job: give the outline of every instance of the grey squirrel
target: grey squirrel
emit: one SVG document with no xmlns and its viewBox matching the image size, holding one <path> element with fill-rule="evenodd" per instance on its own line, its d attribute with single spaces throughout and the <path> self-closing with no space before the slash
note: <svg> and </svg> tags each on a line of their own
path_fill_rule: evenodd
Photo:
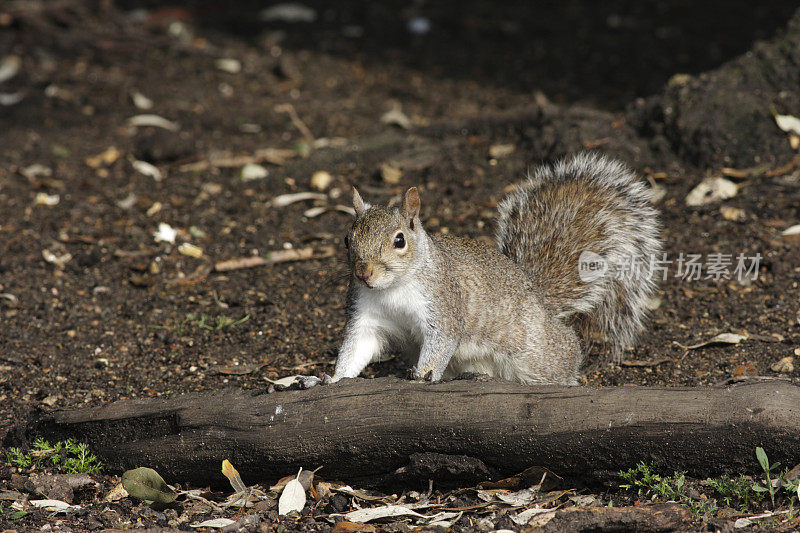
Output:
<svg viewBox="0 0 800 533">
<path fill-rule="evenodd" d="M 591 332 L 599 332 L 612 342 L 616 356 L 633 343 L 643 326 L 647 302 L 657 285 L 647 265 L 661 252 L 660 229 L 656 211 L 650 205 L 650 190 L 625 165 L 602 156 L 584 153 L 538 169 L 501 201 L 495 248 L 484 243 L 448 235 L 428 235 L 420 219 L 420 198 L 416 187 L 407 190 L 398 209 L 369 205 L 354 188 L 353 203 L 357 218 L 345 239 L 351 276 L 347 300 L 347 322 L 332 381 L 356 376 L 371 362 L 379 360 L 389 351 L 400 352 L 417 361 L 411 375 L 416 379 L 438 380 L 470 371 L 528 384 L 577 384 L 584 351 Z M 587 272 L 579 270 L 587 256 L 591 267 Z"/>
</svg>

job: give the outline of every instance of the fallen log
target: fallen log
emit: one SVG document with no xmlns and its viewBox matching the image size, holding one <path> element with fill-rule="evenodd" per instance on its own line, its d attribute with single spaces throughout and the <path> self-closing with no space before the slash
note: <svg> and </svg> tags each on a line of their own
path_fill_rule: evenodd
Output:
<svg viewBox="0 0 800 533">
<path fill-rule="evenodd" d="M 439 383 L 424 383 L 385 378 L 371 380 L 353 379 L 305 390 L 288 390 L 269 394 L 235 390 L 181 395 L 165 399 L 125 400 L 100 407 L 51 412 L 28 424 L 20 433 L 29 439 L 40 436 L 55 440 L 72 437 L 88 442 L 112 472 L 145 465 L 157 469 L 165 478 L 206 484 L 224 480 L 219 473 L 221 461 L 228 458 L 249 482 L 270 482 L 299 469 L 323 466 L 325 478 L 351 480 L 364 483 L 413 478 L 407 466 L 412 458 L 435 456 L 454 459 L 437 472 L 436 468 L 417 476 L 434 478 L 465 463 L 461 476 L 509 475 L 539 464 L 583 486 L 614 478 L 616 472 L 642 460 L 655 462 L 666 470 L 685 470 L 694 477 L 758 471 L 753 449 L 764 446 L 771 460 L 790 466 L 800 462 L 800 387 L 784 382 L 747 383 L 725 388 L 577 387 L 531 387 L 507 382 L 462 380 Z M 469 467 L 473 463 L 485 465 L 485 469 Z"/>
</svg>

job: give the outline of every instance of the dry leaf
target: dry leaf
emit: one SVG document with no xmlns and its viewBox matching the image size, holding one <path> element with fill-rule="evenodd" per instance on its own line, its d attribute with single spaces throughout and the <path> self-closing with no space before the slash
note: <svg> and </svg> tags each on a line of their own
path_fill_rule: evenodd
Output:
<svg viewBox="0 0 800 533">
<path fill-rule="evenodd" d="M 658 183 L 651 179 L 650 184 L 651 184 L 650 191 L 650 203 L 655 204 L 659 203 L 666 195 L 667 191 L 666 187 Z"/>
<path fill-rule="evenodd" d="M 355 211 L 352 207 L 339 204 L 336 204 L 333 209 L 342 212 L 355 216 Z"/>
<path fill-rule="evenodd" d="M 29 503 L 35 507 L 44 509 L 44 510 L 52 512 L 63 512 L 72 509 L 76 510 L 82 507 L 78 505 L 71 505 L 68 503 L 60 500 L 46 499 L 40 500 L 30 500 Z"/>
<path fill-rule="evenodd" d="M 796 237 L 800 236 L 800 224 L 798 224 L 790 227 L 782 231 L 781 235 L 784 237 Z"/>
<path fill-rule="evenodd" d="M 276 207 L 284 207 L 300 201 L 313 200 L 326 200 L 327 196 L 323 193 L 307 192 L 298 192 L 300 193 L 295 193 L 280 195 L 273 198 L 271 204 Z"/>
<path fill-rule="evenodd" d="M 131 117 L 127 121 L 129 125 L 136 127 L 157 127 L 165 129 L 169 131 L 176 131 L 179 129 L 179 125 L 160 116 L 152 114 L 144 114 Z"/>
<path fill-rule="evenodd" d="M 694 188 L 686 197 L 686 204 L 690 206 L 698 206 L 716 202 L 736 196 L 738 192 L 738 185 L 727 179 L 720 177 L 711 177 L 705 179 Z"/>
<path fill-rule="evenodd" d="M 243 482 L 238 472 L 229 461 L 227 458 L 222 463 L 222 472 L 229 480 L 235 492 L 238 493 L 246 492 L 247 488 Z"/>
<path fill-rule="evenodd" d="M 275 484 L 269 487 L 269 490 L 273 492 L 280 493 L 291 480 L 296 479 L 296 475 L 289 475 L 291 476 L 286 476 L 282 478 Z M 287 386 L 291 385 L 293 382 L 289 382 Z M 273 383 L 276 383 L 268 379 L 266 380 Z M 291 378 L 296 378 L 295 376 Z"/>
<path fill-rule="evenodd" d="M 22 101 L 25 96 L 25 92 L 20 91 L 13 93 L 0 93 L 0 105 L 5 106 L 12 106 L 17 104 Z"/>
<path fill-rule="evenodd" d="M 380 119 L 382 123 L 389 125 L 395 125 L 405 129 L 410 129 L 412 125 L 411 120 L 402 111 L 400 105 L 395 105 L 392 109 L 383 114 Z"/>
<path fill-rule="evenodd" d="M 281 479 L 274 485 L 270 487 L 270 491 L 272 491 L 280 493 L 291 480 L 296 479 L 299 481 L 304 490 L 313 490 L 313 482 L 316 470 L 319 470 L 319 468 L 314 471 L 307 470 L 303 470 L 296 476 L 287 476 Z M 277 383 L 276 381 L 271 383 Z M 290 385 L 293 382 L 289 382 Z"/>
<path fill-rule="evenodd" d="M 153 216 L 162 210 L 163 206 L 162 202 L 156 201 L 151 205 L 145 213 L 147 217 L 151 217 Z"/>
<path fill-rule="evenodd" d="M 501 158 L 511 154 L 515 151 L 516 147 L 512 144 L 497 144 L 491 146 L 489 150 L 489 156 L 493 158 Z"/>
<path fill-rule="evenodd" d="M 289 376 L 276 380 L 272 380 L 265 378 L 266 380 L 274 385 L 278 385 L 288 387 L 295 383 L 300 376 L 295 375 L 293 376 Z"/>
<path fill-rule="evenodd" d="M 372 533 L 376 531 L 376 527 L 369 524 L 357 523 L 345 520 L 338 523 L 333 527 L 332 532 L 335 533 L 358 533 L 356 532 Z"/>
<path fill-rule="evenodd" d="M 216 518 L 208 520 L 195 524 L 190 524 L 190 527 L 195 528 L 223 528 L 236 523 L 235 521 L 227 518 Z"/>
<path fill-rule="evenodd" d="M 162 181 L 163 175 L 161 171 L 155 166 L 150 163 L 144 161 L 138 160 L 134 160 L 131 164 L 136 171 L 146 176 L 152 177 L 156 182 Z"/>
<path fill-rule="evenodd" d="M 331 495 L 332 485 L 331 483 L 319 481 L 316 485 L 316 489 L 318 493 L 318 498 L 321 499 L 326 498 Z"/>
<path fill-rule="evenodd" d="M 505 489 L 518 490 L 522 487 L 527 487 L 538 483 L 542 483 L 543 478 L 547 480 L 544 484 L 545 486 L 549 485 L 554 487 L 560 485 L 563 479 L 553 472 L 545 467 L 537 466 L 532 466 L 520 473 L 497 481 L 490 482 L 490 481 L 480 483 L 478 488 L 485 489 Z"/>
<path fill-rule="evenodd" d="M 498 499 L 507 504 L 517 507 L 523 506 L 531 503 L 539 492 L 538 487 L 532 487 L 518 491 L 509 493 L 507 492 L 500 492 L 496 495 Z"/>
<path fill-rule="evenodd" d="M 528 509 L 521 512 L 516 515 L 511 517 L 512 521 L 518 525 L 524 525 L 528 524 L 533 517 L 539 515 L 544 515 L 548 513 L 552 515 L 550 518 L 556 514 L 556 510 L 552 509 L 538 509 L 534 508 L 532 509 Z"/>
<path fill-rule="evenodd" d="M 747 335 L 743 335 L 731 333 L 723 333 L 715 336 L 707 341 L 686 347 L 686 349 L 690 350 L 699 348 L 714 344 L 737 344 L 749 338 Z"/>
<path fill-rule="evenodd" d="M 45 261 L 49 263 L 54 264 L 57 268 L 62 269 L 65 267 L 66 263 L 72 259 L 72 255 L 67 252 L 61 255 L 57 255 L 46 249 L 42 251 L 42 255 Z"/>
<path fill-rule="evenodd" d="M 382 163 L 380 166 L 380 171 L 381 177 L 385 183 L 392 185 L 399 183 L 402 177 L 402 171 L 398 168 L 388 163 Z"/>
<path fill-rule="evenodd" d="M 294 511 L 301 512 L 306 502 L 306 495 L 303 487 L 298 479 L 293 479 L 287 483 L 282 492 L 278 504 L 278 511 L 279 515 L 284 516 Z M 298 477 L 302 471 L 298 472 Z"/>
<path fill-rule="evenodd" d="M 0 84 L 16 76 L 22 64 L 22 61 L 20 57 L 15 55 L 5 55 L 0 62 Z"/>
<path fill-rule="evenodd" d="M 800 119 L 791 115 L 775 115 L 775 121 L 779 128 L 785 132 L 800 135 Z"/>
<path fill-rule="evenodd" d="M 303 22 L 307 23 L 314 22 L 318 16 L 315 9 L 298 3 L 288 2 L 286 3 L 278 3 L 262 10 L 259 14 L 260 20 L 267 22 L 278 21 L 283 22 L 294 23 Z"/>
<path fill-rule="evenodd" d="M 112 502 L 117 501 L 128 496 L 128 493 L 120 481 L 111 491 L 110 490 L 102 500 Z"/>
<path fill-rule="evenodd" d="M 384 496 L 374 496 L 369 494 L 364 491 L 354 489 L 348 485 L 338 487 L 331 487 L 331 491 L 338 492 L 352 496 L 365 501 L 386 501 L 388 497 Z"/>
<path fill-rule="evenodd" d="M 309 210 L 304 211 L 303 215 L 307 218 L 315 218 L 323 214 L 330 209 L 326 206 L 319 206 L 315 207 L 307 209 Z"/>
<path fill-rule="evenodd" d="M 735 369 L 732 374 L 734 377 L 749 376 L 753 376 L 758 374 L 756 362 L 749 362 L 751 363 L 741 364 Z"/>
<path fill-rule="evenodd" d="M 443 512 L 428 518 L 430 520 L 427 524 L 428 528 L 440 527 L 445 528 L 449 528 L 456 522 L 460 519 L 464 512 L 450 513 L 452 512 Z"/>
<path fill-rule="evenodd" d="M 19 170 L 22 175 L 30 180 L 34 180 L 40 177 L 49 177 L 53 174 L 52 169 L 41 164 L 36 163 Z"/>
<path fill-rule="evenodd" d="M 785 373 L 790 373 L 794 372 L 794 359 L 791 355 L 783 358 L 775 363 L 771 365 L 770 369 L 774 372 Z"/>
<path fill-rule="evenodd" d="M 367 522 L 373 520 L 391 517 L 404 516 L 411 516 L 425 518 L 425 515 L 421 514 L 406 506 L 400 505 L 388 505 L 379 507 L 362 509 L 350 512 L 345 514 L 345 519 L 352 522 Z"/>
<path fill-rule="evenodd" d="M 299 152 L 295 150 L 274 148 L 266 148 L 264 149 L 260 149 L 255 152 L 255 157 L 274 165 L 281 166 L 285 164 L 286 160 L 295 158 L 299 156 Z"/>
</svg>

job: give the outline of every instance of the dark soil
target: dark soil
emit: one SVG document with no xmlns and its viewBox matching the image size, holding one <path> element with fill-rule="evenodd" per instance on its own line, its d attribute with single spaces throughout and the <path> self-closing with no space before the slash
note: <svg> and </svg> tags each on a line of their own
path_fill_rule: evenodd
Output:
<svg viewBox="0 0 800 533">
<path fill-rule="evenodd" d="M 275 195 L 309 190 L 312 173 L 325 170 L 333 176 L 329 202 L 347 204 L 352 184 L 369 200 L 386 203 L 412 184 L 422 186 L 422 218 L 430 231 L 490 238 L 493 230 L 493 207 L 508 184 L 518 180 L 531 166 L 563 155 L 568 149 L 595 148 L 623 159 L 667 189 L 660 204 L 669 259 L 685 254 L 762 254 L 757 282 L 680 280 L 671 267 L 648 331 L 628 358 L 654 365 L 613 366 L 600 346 L 588 356 L 584 377 L 590 385 L 709 385 L 752 375 L 798 380 L 798 373 L 776 373 L 770 367 L 800 348 L 800 240 L 781 237 L 781 231 L 800 222 L 800 171 L 795 167 L 742 180 L 737 197 L 701 208 L 687 208 L 684 197 L 705 175 L 722 169 L 692 166 L 701 161 L 644 142 L 621 145 L 582 129 L 571 142 L 540 113 L 541 93 L 565 112 L 588 116 L 608 130 L 624 126 L 623 108 L 635 99 L 657 93 L 674 73 L 700 73 L 733 58 L 786 24 L 797 2 L 771 2 L 761 6 L 682 2 L 566 2 L 544 7 L 498 3 L 337 3 L 309 3 L 319 14 L 314 24 L 258 23 L 255 1 L 223 9 L 215 2 L 191 2 L 156 10 L 157 2 L 125 1 L 114 7 L 55 2 L 46 11 L 0 9 L 0 51 L 23 58 L 19 75 L 0 85 L 0 93 L 23 92 L 23 101 L 0 109 L 0 438 L 37 410 L 99 404 L 121 399 L 227 387 L 266 388 L 270 378 L 331 371 L 344 322 L 346 275 L 342 238 L 351 217 L 335 211 L 307 219 L 308 201 L 277 209 L 269 203 Z M 336 247 L 337 256 L 221 273 L 210 271 L 216 261 L 286 249 Z M 186 165 L 224 156 L 248 156 L 266 148 L 290 150 L 283 165 L 262 162 L 270 175 L 255 181 L 241 180 L 241 165 L 186 170 Z M 128 117 L 149 112 L 179 123 L 179 131 L 127 125 Z M 683 349 L 726 331 L 752 335 L 740 344 Z M 397 104 L 414 124 L 409 131 L 382 122 L 380 116 Z M 405 374 L 405 364 L 397 360 L 371 366 L 367 375 Z M 176 244 L 157 243 L 152 236 L 161 222 L 178 229 Z M 380 164 L 392 161 L 404 171 L 398 185 L 381 180 Z M 429 17 L 431 33 L 411 36 L 406 21 L 413 16 Z M 134 170 L 132 160 L 147 160 L 165 175 L 161 182 Z M 121 152 L 112 162 L 90 165 L 86 160 L 113 147 Z M 517 149 L 505 158 L 490 158 L 490 146 L 511 143 Z M 239 59 L 242 72 L 228 73 L 215 65 L 219 58 Z M 199 260 L 179 253 L 179 243 L 199 245 L 204 254 Z M 153 100 L 151 111 L 138 110 L 131 101 L 135 91 Z M 279 106 L 290 104 L 314 139 L 309 138 Z M 720 205 L 743 209 L 740 222 L 723 218 Z M 35 205 L 38 193 L 59 196 L 57 206 Z M 45 260 L 43 253 L 72 256 L 61 268 Z M 774 169 L 788 162 L 783 154 L 764 154 Z M 50 175 L 30 172 L 35 163 L 51 169 Z M 245 321 L 215 329 L 221 319 Z"/>
</svg>

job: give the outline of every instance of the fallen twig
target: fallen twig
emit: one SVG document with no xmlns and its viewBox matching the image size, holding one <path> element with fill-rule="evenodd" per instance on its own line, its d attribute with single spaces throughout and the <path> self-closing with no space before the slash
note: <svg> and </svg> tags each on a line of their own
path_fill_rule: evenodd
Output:
<svg viewBox="0 0 800 533">
<path fill-rule="evenodd" d="M 315 139 L 314 135 L 300 118 L 297 113 L 293 105 L 288 103 L 277 105 L 274 108 L 276 112 L 289 114 L 291 120 L 293 124 L 309 142 L 313 143 Z"/>
<path fill-rule="evenodd" d="M 243 269 L 272 264 L 287 262 L 326 258 L 335 255 L 336 251 L 333 246 L 327 246 L 321 248 L 316 251 L 312 248 L 304 248 L 273 251 L 264 256 L 243 257 L 222 261 L 215 264 L 214 271 L 221 272 Z"/>
</svg>

